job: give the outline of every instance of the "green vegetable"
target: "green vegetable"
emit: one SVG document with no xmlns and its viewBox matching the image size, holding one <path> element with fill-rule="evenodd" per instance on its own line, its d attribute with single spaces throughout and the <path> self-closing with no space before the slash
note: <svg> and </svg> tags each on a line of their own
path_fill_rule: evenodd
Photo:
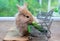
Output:
<svg viewBox="0 0 60 41">
<path fill-rule="evenodd" d="M 31 31 L 31 27 L 32 26 L 28 25 L 28 30 L 29 34 Z"/>
<path fill-rule="evenodd" d="M 45 29 L 37 23 L 36 22 L 32 22 L 32 24 L 31 25 L 35 27 L 35 28 L 41 32 L 45 32 L 46 34 L 47 30 Z M 31 30 L 31 26 L 29 24 L 28 26 L 28 32 L 32 31 Z"/>
<path fill-rule="evenodd" d="M 55 8 L 54 11 L 57 12 L 58 12 L 58 8 Z"/>
</svg>

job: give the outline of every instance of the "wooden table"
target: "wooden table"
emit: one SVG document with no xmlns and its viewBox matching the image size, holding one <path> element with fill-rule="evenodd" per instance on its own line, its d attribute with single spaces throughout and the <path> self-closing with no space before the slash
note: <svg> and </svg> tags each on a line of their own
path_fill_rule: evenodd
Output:
<svg viewBox="0 0 60 41">
<path fill-rule="evenodd" d="M 3 40 L 4 41 L 28 41 L 28 38 L 26 37 L 19 37 L 18 33 L 17 32 L 16 28 L 12 28 L 10 29 L 9 29 L 8 33 L 6 35 Z"/>
</svg>

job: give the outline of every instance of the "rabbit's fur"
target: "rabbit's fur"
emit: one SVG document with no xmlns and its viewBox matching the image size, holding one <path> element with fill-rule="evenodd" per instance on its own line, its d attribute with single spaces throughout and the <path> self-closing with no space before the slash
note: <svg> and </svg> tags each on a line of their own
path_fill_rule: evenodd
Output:
<svg viewBox="0 0 60 41">
<path fill-rule="evenodd" d="M 20 36 L 24 36 L 29 35 L 28 31 L 27 30 L 28 24 L 31 24 L 33 21 L 34 20 L 32 15 L 30 11 L 29 13 L 29 9 L 28 11 L 27 6 L 25 3 L 22 7 L 18 5 L 17 4 L 18 10 L 19 13 L 16 15 L 16 27 L 18 28 L 20 35 Z"/>
</svg>

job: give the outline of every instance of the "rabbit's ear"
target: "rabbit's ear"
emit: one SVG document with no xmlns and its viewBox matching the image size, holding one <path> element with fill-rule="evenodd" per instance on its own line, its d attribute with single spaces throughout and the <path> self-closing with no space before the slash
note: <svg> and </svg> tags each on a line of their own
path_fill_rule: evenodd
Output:
<svg viewBox="0 0 60 41">
<path fill-rule="evenodd" d="M 24 3 L 23 7 L 26 8 L 27 8 L 27 3 Z"/>
<path fill-rule="evenodd" d="M 16 5 L 18 9 L 18 11 L 22 11 L 22 9 L 20 5 L 18 4 Z"/>
</svg>

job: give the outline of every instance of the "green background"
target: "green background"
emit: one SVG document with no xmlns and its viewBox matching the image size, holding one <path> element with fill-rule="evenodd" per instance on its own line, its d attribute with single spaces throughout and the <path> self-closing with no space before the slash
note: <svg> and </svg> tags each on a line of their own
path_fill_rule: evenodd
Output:
<svg viewBox="0 0 60 41">
<path fill-rule="evenodd" d="M 17 4 L 21 5 L 21 7 L 24 3 L 25 1 L 28 5 L 28 8 L 31 13 L 35 16 L 39 13 L 37 12 L 40 11 L 40 10 L 44 12 L 47 12 L 48 4 L 48 0 L 42 0 L 42 4 L 40 6 L 39 1 L 40 0 L 0 0 L 0 17 L 11 17 L 15 15 L 18 11 L 16 5 Z M 51 0 L 51 7 L 58 7 L 58 1 L 56 0 Z M 57 14 L 58 16 L 58 13 Z"/>
</svg>

